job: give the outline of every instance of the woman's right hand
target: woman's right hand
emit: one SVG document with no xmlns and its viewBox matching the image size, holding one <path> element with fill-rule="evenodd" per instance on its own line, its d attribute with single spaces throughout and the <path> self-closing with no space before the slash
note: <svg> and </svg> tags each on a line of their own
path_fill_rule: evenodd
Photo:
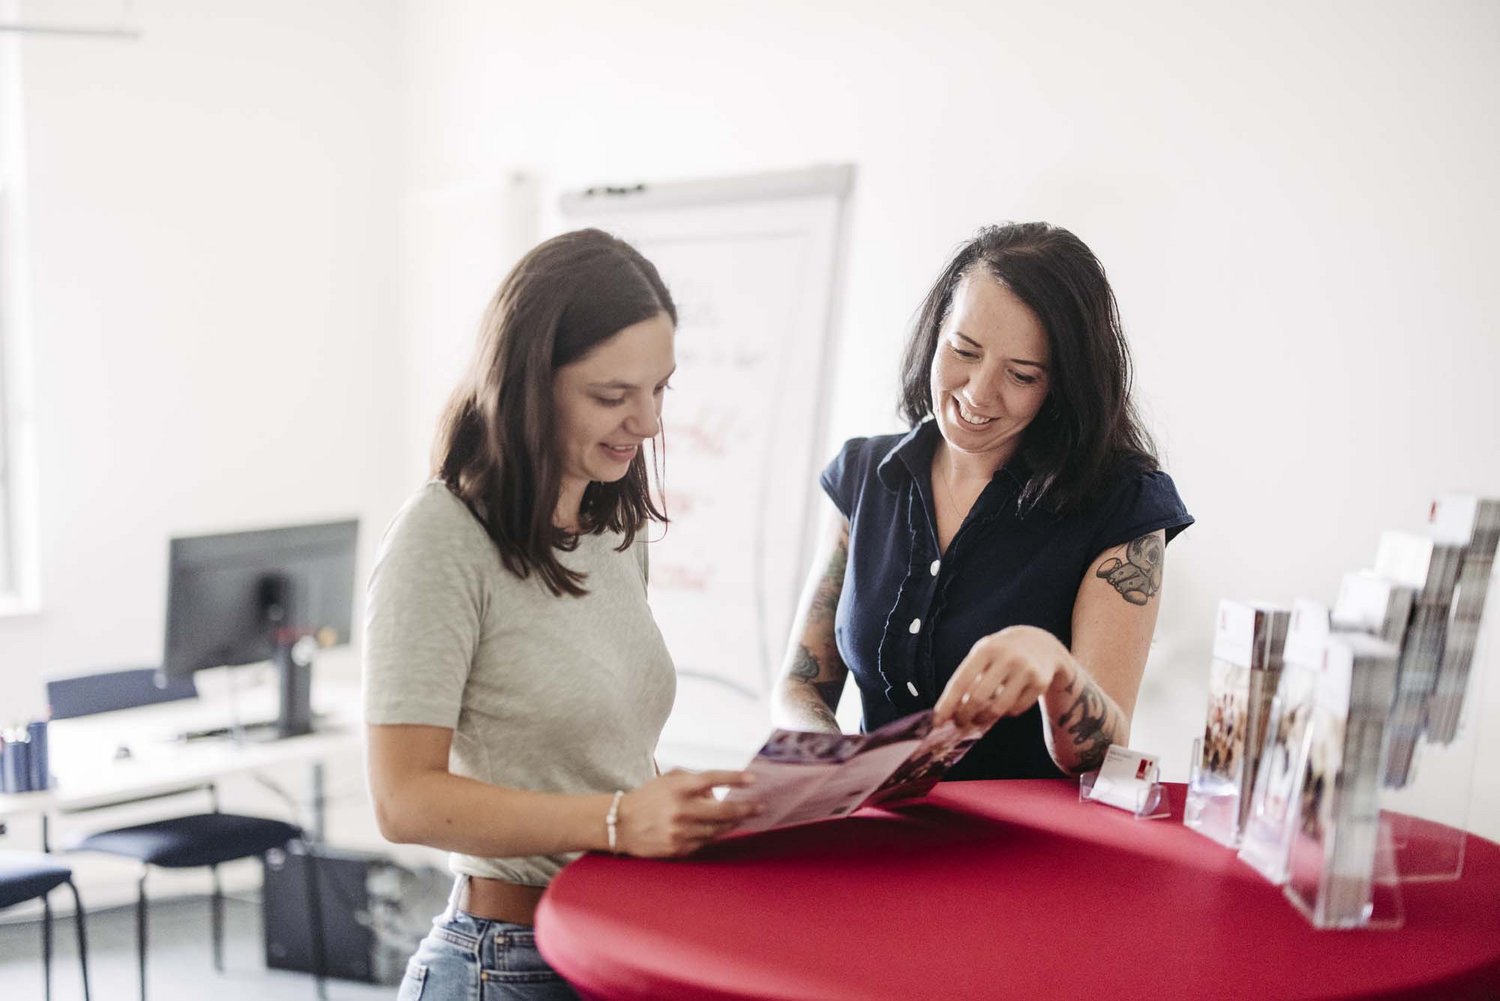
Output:
<svg viewBox="0 0 1500 1001">
<path fill-rule="evenodd" d="M 673 770 L 626 794 L 618 805 L 617 848 L 622 853 L 644 857 L 674 857 L 688 854 L 732 828 L 744 819 L 760 812 L 761 805 L 753 800 L 721 801 L 714 798 L 712 791 L 715 786 L 746 787 L 754 780 L 748 772 L 723 770 L 696 772 Z"/>
</svg>

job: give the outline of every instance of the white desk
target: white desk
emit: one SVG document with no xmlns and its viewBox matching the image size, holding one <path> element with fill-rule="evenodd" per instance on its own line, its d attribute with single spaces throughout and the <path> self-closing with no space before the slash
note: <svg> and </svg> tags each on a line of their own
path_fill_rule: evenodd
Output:
<svg viewBox="0 0 1500 1001">
<path fill-rule="evenodd" d="M 314 710 L 324 716 L 316 733 L 282 740 L 237 742 L 226 736 L 184 742 L 175 738 L 184 731 L 229 724 L 229 700 L 216 691 L 191 699 L 53 722 L 49 726 L 49 764 L 56 783 L 47 791 L 0 795 L 0 821 L 40 815 L 46 841 L 46 819 L 191 790 L 232 775 L 257 772 L 286 775 L 288 768 L 310 767 L 313 785 L 313 839 L 321 839 L 324 825 L 323 762 L 358 747 L 361 739 L 359 686 L 319 682 L 313 694 Z M 273 693 L 262 686 L 236 695 L 237 712 L 244 721 L 274 716 Z M 128 748 L 129 757 L 116 757 L 119 748 Z"/>
</svg>

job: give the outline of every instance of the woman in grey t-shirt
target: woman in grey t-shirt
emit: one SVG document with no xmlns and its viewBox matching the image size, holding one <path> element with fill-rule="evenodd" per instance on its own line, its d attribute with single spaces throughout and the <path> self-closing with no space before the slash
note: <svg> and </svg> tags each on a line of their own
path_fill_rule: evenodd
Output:
<svg viewBox="0 0 1500 1001">
<path fill-rule="evenodd" d="M 448 849 L 456 879 L 452 901 L 409 964 L 399 998 L 438 1001 L 470 996 L 476 983 L 515 999 L 570 998 L 573 993 L 536 953 L 531 928 L 535 906 L 551 877 L 581 850 L 609 850 L 644 856 L 684 855 L 756 810 L 753 805 L 715 801 L 711 787 L 748 782 L 739 771 L 656 775 L 653 753 L 676 689 L 673 666 L 646 603 L 645 528 L 666 519 L 650 495 L 644 444 L 659 435 L 662 398 L 674 364 L 675 307 L 654 266 L 627 244 L 595 229 L 549 239 L 524 257 L 501 285 L 486 315 L 472 371 L 455 392 L 441 423 L 433 478 L 407 502 L 384 537 L 369 589 L 364 662 L 369 778 L 381 832 L 392 841 Z"/>
</svg>

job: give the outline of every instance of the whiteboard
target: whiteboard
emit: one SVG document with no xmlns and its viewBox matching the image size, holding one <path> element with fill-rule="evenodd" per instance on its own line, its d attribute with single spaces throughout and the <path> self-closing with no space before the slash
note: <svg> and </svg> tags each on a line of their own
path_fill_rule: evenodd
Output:
<svg viewBox="0 0 1500 1001">
<path fill-rule="evenodd" d="M 664 498 L 671 525 L 651 532 L 650 582 L 652 609 L 679 671 L 679 710 L 665 738 L 705 745 L 736 741 L 735 729 L 759 740 L 813 543 L 816 479 L 828 456 L 824 454 L 847 206 L 855 168 L 843 165 L 741 178 L 585 189 L 562 196 L 561 229 L 596 226 L 629 241 L 656 265 L 678 305 L 677 371 L 664 404 Z"/>
</svg>

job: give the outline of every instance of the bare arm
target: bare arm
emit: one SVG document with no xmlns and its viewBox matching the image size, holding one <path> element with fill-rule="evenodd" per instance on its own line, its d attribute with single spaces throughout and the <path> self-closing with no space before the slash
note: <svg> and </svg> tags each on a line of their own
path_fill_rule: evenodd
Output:
<svg viewBox="0 0 1500 1001">
<path fill-rule="evenodd" d="M 447 766 L 453 731 L 442 727 L 414 725 L 371 725 L 367 727 L 369 780 L 379 828 L 387 839 L 397 843 L 417 843 L 476 856 L 505 857 L 608 849 L 605 817 L 613 797 L 611 793 L 580 795 L 546 793 L 503 787 L 452 774 Z M 753 803 L 717 803 L 710 794 L 714 785 L 746 785 L 743 772 L 672 772 L 628 793 L 620 805 L 617 848 L 631 854 L 655 856 L 685 854 L 757 810 Z"/>
<path fill-rule="evenodd" d="M 848 520 L 825 500 L 827 512 L 817 548 L 794 622 L 782 676 L 773 697 L 773 718 L 776 725 L 789 729 L 838 733 L 840 728 L 834 714 L 848 673 L 837 649 L 834 632 L 834 620 L 848 558 Z"/>
<path fill-rule="evenodd" d="M 1030 626 L 1014 626 L 982 638 L 956 670 L 934 711 L 939 720 L 952 717 L 962 725 L 988 726 L 1001 716 L 1022 714 L 1040 699 L 1045 720 L 1044 737 L 1053 760 L 1064 772 L 1077 773 L 1098 768 L 1110 743 L 1128 744 L 1131 719 L 1157 617 L 1164 556 L 1164 533 L 1157 531 L 1100 554 L 1079 587 L 1072 618 L 1073 647 L 1069 650 L 1049 632 Z"/>
</svg>

